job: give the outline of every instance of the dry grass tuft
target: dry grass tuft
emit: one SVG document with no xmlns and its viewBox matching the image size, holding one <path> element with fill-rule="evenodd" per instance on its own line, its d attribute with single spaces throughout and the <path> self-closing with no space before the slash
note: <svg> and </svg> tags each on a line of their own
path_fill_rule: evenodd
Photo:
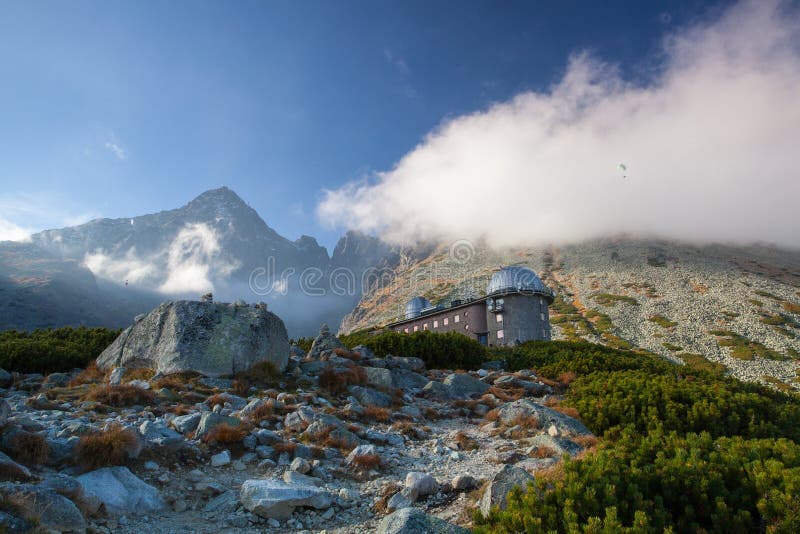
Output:
<svg viewBox="0 0 800 534">
<path fill-rule="evenodd" d="M 95 361 L 92 361 L 85 369 L 69 382 L 69 387 L 74 387 L 86 384 L 93 384 L 103 382 L 105 375 L 97 366 Z"/>
<path fill-rule="evenodd" d="M 154 370 L 146 368 L 139 368 L 135 369 L 126 369 L 123 375 L 123 381 L 140 380 L 149 381 L 155 374 Z"/>
<path fill-rule="evenodd" d="M 186 382 L 183 381 L 180 376 L 176 375 L 167 375 L 169 376 L 162 377 L 153 382 L 152 387 L 155 389 L 160 389 L 164 388 L 169 389 L 175 391 L 180 391 L 186 388 Z"/>
<path fill-rule="evenodd" d="M 499 388 L 493 386 L 489 388 L 488 392 L 504 402 L 512 402 L 520 399 L 525 396 L 525 389 L 521 387 L 515 388 Z"/>
<path fill-rule="evenodd" d="M 557 379 L 564 388 L 568 387 L 577 377 L 576 373 L 572 371 L 563 372 L 558 375 Z"/>
<path fill-rule="evenodd" d="M 249 383 L 264 385 L 272 385 L 278 383 L 283 376 L 281 372 L 273 362 L 267 361 L 262 361 L 255 364 L 246 371 L 242 373 L 238 373 L 234 378 L 241 380 L 245 380 Z"/>
<path fill-rule="evenodd" d="M 367 470 L 380 468 L 382 462 L 381 457 L 377 454 L 361 454 L 354 457 L 351 465 L 355 467 L 356 469 Z"/>
<path fill-rule="evenodd" d="M 228 444 L 239 443 L 249 433 L 249 429 L 244 425 L 233 426 L 223 423 L 213 428 L 202 437 L 202 442 L 210 444 Z"/>
<path fill-rule="evenodd" d="M 348 359 L 354 361 L 360 361 L 361 357 L 360 353 L 351 351 L 343 348 L 335 348 L 333 351 L 337 356 Z"/>
<path fill-rule="evenodd" d="M 139 439 L 134 430 L 118 424 L 113 424 L 103 431 L 87 434 L 81 437 L 74 450 L 74 457 L 77 464 L 85 471 L 91 470 L 106 466 L 125 465 L 135 455 L 139 448 Z"/>
<path fill-rule="evenodd" d="M 233 380 L 232 385 L 232 389 L 235 394 L 243 397 L 246 396 L 250 389 L 250 384 L 248 380 L 244 378 Z"/>
<path fill-rule="evenodd" d="M 215 406 L 219 405 L 224 407 L 225 402 L 225 395 L 220 393 L 213 395 L 206 400 L 208 405 L 212 410 Z"/>
<path fill-rule="evenodd" d="M 514 419 L 512 426 L 518 426 L 524 429 L 528 430 L 538 428 L 539 424 L 539 421 L 537 417 L 533 415 L 523 415 L 521 414 Z"/>
<path fill-rule="evenodd" d="M 35 433 L 21 430 L 12 433 L 13 439 L 8 445 L 8 453 L 17 461 L 28 466 L 40 465 L 47 460 L 49 453 L 49 446 L 44 434 Z"/>
<path fill-rule="evenodd" d="M 386 513 L 387 511 L 388 502 L 393 495 L 402 489 L 402 486 L 397 482 L 390 482 L 381 488 L 379 501 L 378 499 L 372 507 L 373 511 L 380 514 Z"/>
<path fill-rule="evenodd" d="M 273 447 L 275 451 L 279 454 L 285 453 L 293 454 L 296 449 L 298 444 L 294 442 L 288 441 L 283 442 L 274 444 Z"/>
<path fill-rule="evenodd" d="M 191 407 L 184 404 L 178 404 L 167 408 L 167 411 L 174 414 L 178 416 L 187 415 L 193 411 Z"/>
<path fill-rule="evenodd" d="M 334 394 L 344 393 L 350 385 L 364 385 L 367 381 L 366 371 L 360 366 L 350 364 L 345 367 L 336 367 L 330 364 L 322 370 L 319 376 L 319 385 Z"/>
<path fill-rule="evenodd" d="M 463 431 L 458 431 L 453 437 L 453 439 L 458 446 L 460 450 L 475 450 L 479 449 L 479 444 L 472 438 Z"/>
<path fill-rule="evenodd" d="M 422 410 L 424 417 L 429 420 L 437 420 L 442 418 L 442 415 L 440 411 L 430 406 L 425 406 Z"/>
<path fill-rule="evenodd" d="M 367 421 L 388 422 L 391 418 L 391 410 L 387 408 L 380 407 L 374 406 L 365 406 L 362 417 L 363 420 Z"/>
<path fill-rule="evenodd" d="M 553 457 L 557 455 L 557 451 L 550 447 L 545 446 L 541 446 L 534 449 L 530 454 L 531 457 L 538 458 L 549 458 Z"/>
<path fill-rule="evenodd" d="M 154 400 L 154 393 L 150 390 L 145 390 L 134 386 L 126 385 L 100 385 L 92 388 L 84 394 L 84 400 L 100 402 L 104 404 L 117 407 L 121 407 L 135 405 L 146 405 L 151 404 Z"/>
<path fill-rule="evenodd" d="M 572 441 L 581 446 L 585 449 L 590 449 L 596 447 L 598 443 L 598 438 L 593 435 L 582 435 L 571 438 Z"/>
<path fill-rule="evenodd" d="M 486 414 L 485 419 L 490 422 L 494 421 L 498 421 L 500 417 L 500 413 L 499 409 L 492 409 Z"/>
<path fill-rule="evenodd" d="M 271 419 L 275 412 L 275 407 L 274 402 L 270 399 L 253 410 L 248 416 L 249 420 L 255 422 L 259 422 L 263 420 Z"/>
</svg>

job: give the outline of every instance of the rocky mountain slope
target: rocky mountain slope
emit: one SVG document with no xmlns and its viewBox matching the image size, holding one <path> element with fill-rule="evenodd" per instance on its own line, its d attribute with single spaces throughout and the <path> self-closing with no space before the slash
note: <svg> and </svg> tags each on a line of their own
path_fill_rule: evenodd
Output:
<svg viewBox="0 0 800 534">
<path fill-rule="evenodd" d="M 400 259 L 396 251 L 379 240 L 356 232 L 348 232 L 335 247 L 332 256 L 309 235 L 292 242 L 279 234 L 233 191 L 224 187 L 203 193 L 181 208 L 129 218 L 94 220 L 79 226 L 44 231 L 31 236 L 30 243 L 0 243 L 0 306 L 7 311 L 0 321 L 0 328 L 22 328 L 73 325 L 122 326 L 130 323 L 135 315 L 151 309 L 161 300 L 178 297 L 194 298 L 209 290 L 223 300 L 264 301 L 286 321 L 290 336 L 312 335 L 323 321 L 335 324 L 356 304 L 361 294 L 363 272 L 371 266 L 390 266 Z M 104 286 L 99 297 L 97 285 Z M 45 265 L 47 276 L 41 275 Z"/>
<path fill-rule="evenodd" d="M 399 317 L 403 304 L 413 296 L 424 295 L 433 302 L 482 294 L 493 270 L 502 265 L 523 264 L 533 268 L 559 295 L 550 312 L 555 339 L 584 339 L 619 347 L 640 347 L 677 361 L 684 354 L 698 354 L 725 365 L 738 378 L 755 381 L 779 381 L 795 386 L 800 355 L 800 251 L 782 250 L 767 246 L 694 245 L 675 242 L 621 238 L 590 241 L 574 245 L 496 250 L 464 242 L 439 247 L 428 256 L 398 268 L 393 281 L 372 289 L 342 322 L 343 333 L 377 326 Z"/>
</svg>

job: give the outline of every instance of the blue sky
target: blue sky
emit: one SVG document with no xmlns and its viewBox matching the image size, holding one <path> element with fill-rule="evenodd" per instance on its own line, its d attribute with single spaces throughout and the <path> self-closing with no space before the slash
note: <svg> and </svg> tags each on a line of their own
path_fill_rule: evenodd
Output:
<svg viewBox="0 0 800 534">
<path fill-rule="evenodd" d="M 161 2 L 7 1 L 0 4 L 0 224 L 34 230 L 80 222 L 94 216 L 123 217 L 177 207 L 205 190 L 227 184 L 254 207 L 271 227 L 291 239 L 310 233 L 331 249 L 344 229 L 322 226 L 314 213 L 324 191 L 393 166 L 443 120 L 488 107 L 525 91 L 545 91 L 564 74 L 570 54 L 586 50 L 620 66 L 624 79 L 645 80 L 659 68 L 661 38 L 674 27 L 714 14 L 720 3 L 636 1 L 626 2 L 473 2 L 461 1 L 331 2 Z"/>
</svg>

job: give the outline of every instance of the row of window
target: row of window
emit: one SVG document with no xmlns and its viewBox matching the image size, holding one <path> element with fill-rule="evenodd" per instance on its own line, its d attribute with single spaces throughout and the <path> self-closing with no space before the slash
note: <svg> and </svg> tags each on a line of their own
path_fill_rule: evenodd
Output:
<svg viewBox="0 0 800 534">
<path fill-rule="evenodd" d="M 447 327 L 450 323 L 450 317 L 446 317 L 442 319 L 442 325 Z M 461 318 L 460 314 L 456 314 L 453 318 L 453 323 L 461 323 Z M 434 329 L 439 328 L 439 319 L 431 321 Z M 429 323 L 425 322 L 422 326 L 422 330 L 429 330 Z M 415 325 L 413 328 L 413 332 L 419 331 L 419 326 Z M 404 333 L 409 333 L 409 327 L 404 327 Z M 465 329 L 469 329 L 469 325 L 465 325 Z M 465 312 L 464 315 L 467 316 L 469 312 Z"/>
</svg>

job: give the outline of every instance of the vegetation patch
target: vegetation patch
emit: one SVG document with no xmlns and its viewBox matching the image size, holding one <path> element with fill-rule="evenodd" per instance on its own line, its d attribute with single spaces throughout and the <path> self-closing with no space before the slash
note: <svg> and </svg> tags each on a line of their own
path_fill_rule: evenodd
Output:
<svg viewBox="0 0 800 534">
<path fill-rule="evenodd" d="M 125 384 L 121 385 L 99 385 L 92 388 L 85 393 L 84 400 L 99 402 L 110 406 L 121 407 L 136 405 L 145 405 L 152 404 L 154 400 L 154 395 L 152 391 Z"/>
<path fill-rule="evenodd" d="M 734 319 L 740 316 L 740 313 L 724 310 L 723 309 L 722 313 L 726 318 L 730 319 Z"/>
<path fill-rule="evenodd" d="M 732 331 L 726 330 L 713 330 L 709 332 L 718 338 L 718 345 L 724 347 L 729 347 L 731 356 L 738 359 L 747 360 L 752 360 L 757 357 L 766 359 L 777 360 L 783 360 L 787 359 L 784 355 L 765 346 L 758 342 L 752 341 Z"/>
<path fill-rule="evenodd" d="M 710 361 L 700 354 L 686 353 L 677 354 L 678 357 L 682 359 L 688 368 L 701 371 L 712 375 L 722 377 L 726 372 L 726 367 L 719 363 Z"/>
<path fill-rule="evenodd" d="M 777 389 L 785 393 L 795 392 L 795 389 L 781 380 L 773 376 L 765 375 L 761 377 L 768 383 L 772 385 Z"/>
<path fill-rule="evenodd" d="M 780 297 L 766 291 L 761 290 L 757 290 L 753 292 L 759 296 L 769 298 L 777 301 L 781 301 L 784 300 Z"/>
<path fill-rule="evenodd" d="M 592 296 L 592 298 L 599 304 L 609 307 L 614 307 L 618 303 L 634 305 L 639 305 L 636 299 L 630 296 L 605 293 L 600 293 Z"/>
<path fill-rule="evenodd" d="M 650 298 L 658 298 L 659 296 L 656 291 L 655 287 L 649 282 L 635 282 L 631 283 L 625 283 L 621 285 L 626 288 L 631 289 Z"/>
<path fill-rule="evenodd" d="M 84 435 L 80 438 L 74 449 L 75 462 L 82 470 L 87 471 L 107 466 L 126 465 L 139 450 L 139 438 L 134 430 L 116 423 L 111 425 L 105 430 Z"/>
<path fill-rule="evenodd" d="M 677 326 L 678 323 L 670 320 L 666 316 L 656 314 L 656 315 L 649 316 L 647 320 L 656 324 L 664 328 L 671 328 Z"/>
<path fill-rule="evenodd" d="M 668 342 L 664 342 L 663 344 L 662 342 L 662 346 L 668 350 L 674 352 L 679 352 L 684 349 L 682 347 Z"/>
<path fill-rule="evenodd" d="M 800 314 L 800 304 L 793 303 L 788 301 L 784 301 L 783 303 L 782 301 L 782 307 L 788 312 L 795 314 Z"/>
<path fill-rule="evenodd" d="M 350 385 L 364 385 L 367 381 L 367 377 L 366 372 L 363 367 L 352 364 L 345 366 L 340 366 L 328 365 L 320 372 L 319 379 L 319 386 L 326 389 L 331 393 L 336 394 L 344 393 Z"/>
<path fill-rule="evenodd" d="M 40 373 L 45 374 L 68 371 L 77 368 L 86 368 L 121 332 L 104 328 L 66 327 L 65 328 L 37 330 L 30 332 L 12 330 L 0 332 L 0 367 L 9 371 L 16 371 L 22 373 Z"/>
<path fill-rule="evenodd" d="M 473 370 L 480 367 L 487 355 L 486 348 L 475 340 L 456 332 L 440 333 L 435 333 L 428 331 L 422 331 L 409 334 L 386 332 L 376 335 L 371 335 L 367 333 L 358 333 L 340 337 L 345 346 L 352 347 L 362 344 L 368 347 L 380 358 L 388 354 L 398 356 L 414 356 L 422 359 L 428 368 L 439 369 L 462 369 Z"/>
</svg>

